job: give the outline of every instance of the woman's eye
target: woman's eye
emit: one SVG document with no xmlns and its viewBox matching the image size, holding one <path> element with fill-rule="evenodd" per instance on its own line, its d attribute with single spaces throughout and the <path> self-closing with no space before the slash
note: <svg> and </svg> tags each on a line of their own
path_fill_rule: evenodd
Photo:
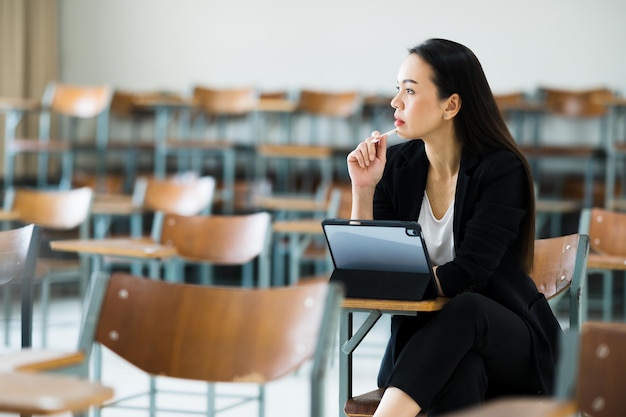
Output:
<svg viewBox="0 0 626 417">
<path fill-rule="evenodd" d="M 409 88 L 407 88 L 406 90 L 405 88 L 405 92 L 408 94 L 413 94 L 414 92 L 415 91 Z"/>
</svg>

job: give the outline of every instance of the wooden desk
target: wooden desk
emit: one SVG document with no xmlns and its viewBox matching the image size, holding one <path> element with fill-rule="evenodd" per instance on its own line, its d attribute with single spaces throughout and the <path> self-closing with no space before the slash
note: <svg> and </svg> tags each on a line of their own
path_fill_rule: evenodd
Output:
<svg viewBox="0 0 626 417">
<path fill-rule="evenodd" d="M 261 209 L 277 212 L 296 212 L 319 213 L 323 213 L 327 211 L 327 202 L 316 199 L 315 198 L 283 196 L 269 196 L 260 198 L 257 204 Z"/>
<path fill-rule="evenodd" d="M 130 234 L 133 238 L 142 236 L 142 216 L 144 212 L 143 206 L 134 201 L 132 195 L 116 194 L 106 194 L 96 193 L 90 211 L 93 222 L 93 237 L 100 239 L 105 238 L 111 222 L 112 217 L 128 217 L 130 221 Z"/>
<path fill-rule="evenodd" d="M 92 268 L 93 272 L 102 270 L 102 257 L 107 256 L 130 258 L 155 261 L 160 260 L 166 260 L 176 256 L 177 254 L 176 248 L 156 243 L 149 239 L 140 239 L 113 238 L 109 239 L 84 239 L 53 241 L 49 243 L 52 250 L 79 253 L 92 255 L 94 262 Z M 150 262 L 150 278 L 159 279 L 158 263 L 154 262 Z"/>
<path fill-rule="evenodd" d="M 344 415 L 344 407 L 348 399 L 353 397 L 352 386 L 353 352 L 382 316 L 384 314 L 416 315 L 420 313 L 440 311 L 449 299 L 439 298 L 433 300 L 417 301 L 384 300 L 366 299 L 344 299 L 340 316 L 339 339 L 340 352 L 339 359 L 339 417 Z M 368 316 L 357 330 L 353 333 L 353 316 L 354 312 L 369 312 Z"/>
<path fill-rule="evenodd" d="M 113 390 L 108 387 L 82 379 L 67 376 L 30 373 L 0 373 L 0 411 L 14 413 L 19 413 L 23 415 L 46 415 L 87 410 L 90 406 L 100 405 L 113 397 Z"/>
<path fill-rule="evenodd" d="M 20 350 L 0 351 L 0 373 L 23 371 L 24 372 L 43 372 L 81 364 L 85 359 L 83 352 L 77 351 L 69 352 L 44 349 L 43 350 L 35 349 L 24 349 Z"/>
<path fill-rule="evenodd" d="M 113 397 L 113 389 L 90 381 L 66 376 L 41 374 L 37 372 L 51 371 L 82 364 L 85 359 L 83 352 L 65 352 L 45 350 L 20 350 L 18 351 L 0 352 L 0 411 L 13 413 L 45 415 L 69 411 L 80 411 L 94 405 L 99 405 Z"/>
</svg>

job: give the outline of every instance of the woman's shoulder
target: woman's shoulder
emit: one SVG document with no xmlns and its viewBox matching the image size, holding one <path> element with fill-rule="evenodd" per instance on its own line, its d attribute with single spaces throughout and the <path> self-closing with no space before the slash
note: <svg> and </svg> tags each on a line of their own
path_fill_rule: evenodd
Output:
<svg viewBox="0 0 626 417">
<path fill-rule="evenodd" d="M 520 169 L 524 169 L 524 164 L 518 155 L 513 151 L 506 149 L 499 149 L 482 154 L 471 159 L 477 159 L 476 169 L 481 170 L 506 172 Z"/>
</svg>

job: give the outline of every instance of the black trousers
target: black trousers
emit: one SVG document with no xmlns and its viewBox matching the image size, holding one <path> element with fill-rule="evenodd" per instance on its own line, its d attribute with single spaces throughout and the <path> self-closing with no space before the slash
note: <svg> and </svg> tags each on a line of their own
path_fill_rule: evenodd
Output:
<svg viewBox="0 0 626 417">
<path fill-rule="evenodd" d="M 392 332 L 396 338 L 388 347 L 386 356 L 391 355 L 391 366 L 382 365 L 379 375 L 379 387 L 397 387 L 409 395 L 432 416 L 480 403 L 489 398 L 501 395 L 528 395 L 536 393 L 537 378 L 532 357 L 530 332 L 524 321 L 511 311 L 485 296 L 474 293 L 466 293 L 453 297 L 441 311 L 415 317 L 395 316 L 392 320 Z"/>
</svg>

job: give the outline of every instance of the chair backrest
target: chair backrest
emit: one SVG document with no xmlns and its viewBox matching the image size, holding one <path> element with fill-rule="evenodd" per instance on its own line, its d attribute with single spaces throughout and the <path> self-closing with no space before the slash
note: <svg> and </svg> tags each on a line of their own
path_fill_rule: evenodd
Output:
<svg viewBox="0 0 626 417">
<path fill-rule="evenodd" d="M 588 238 L 586 235 L 573 234 L 569 235 L 535 240 L 535 247 L 533 268 L 530 275 L 540 291 L 549 299 L 554 297 L 567 290 L 572 285 L 572 281 L 581 277 L 584 270 L 580 271 L 585 265 L 586 255 L 588 251 Z"/>
<path fill-rule="evenodd" d="M 345 118 L 355 115 L 360 110 L 361 98 L 359 93 L 355 91 L 337 92 L 314 91 L 313 90 L 304 89 L 300 91 L 300 95 L 296 111 L 310 114 L 334 117 Z"/>
<path fill-rule="evenodd" d="M 626 256 L 626 239 L 624 239 L 624 231 L 626 231 L 626 213 L 613 211 L 601 208 L 592 208 L 583 211 L 581 215 L 581 230 L 589 234 L 591 251 L 599 254 L 617 256 Z"/>
<path fill-rule="evenodd" d="M 140 200 L 139 203 L 149 210 L 182 215 L 196 215 L 203 212 L 208 214 L 214 197 L 216 182 L 214 178 L 209 176 L 203 177 L 173 177 L 164 179 L 148 178 L 141 178 L 136 181 L 134 198 Z"/>
<path fill-rule="evenodd" d="M 162 225 L 160 243 L 176 247 L 179 256 L 187 261 L 206 262 L 225 265 L 240 265 L 248 262 L 263 254 L 267 248 L 271 231 L 271 216 L 265 212 L 235 215 L 185 216 L 171 214 L 165 215 Z"/>
<path fill-rule="evenodd" d="M 51 110 L 64 115 L 82 118 L 90 118 L 95 117 L 109 108 L 113 92 L 109 86 L 84 86 L 53 83 L 49 85 L 44 97 L 44 104 L 48 104 Z"/>
<path fill-rule="evenodd" d="M 626 397 L 623 390 L 626 385 L 626 323 L 586 322 L 582 325 L 581 334 L 581 344 L 579 354 L 579 363 L 576 394 L 580 411 L 585 415 L 597 417 L 610 417 L 626 415 Z"/>
<path fill-rule="evenodd" d="M 44 228 L 54 230 L 69 230 L 84 224 L 89 215 L 93 194 L 92 188 L 84 187 L 70 190 L 47 190 L 20 188 L 8 190 L 6 197 L 7 209 L 18 213 L 19 220 L 24 223 L 32 223 Z"/>
<path fill-rule="evenodd" d="M 312 385 L 323 383 L 326 361 L 332 348 L 341 299 L 339 289 L 326 280 L 302 285 L 264 289 L 250 289 L 168 283 L 116 272 L 109 279 L 101 274 L 94 279 L 95 287 L 88 305 L 88 315 L 81 333 L 81 346 L 88 354 L 92 341 L 99 342 L 133 365 L 151 374 L 180 378 L 216 382 L 244 382 L 263 383 L 281 378 L 297 369 L 313 357 L 314 371 L 311 375 Z M 311 391 L 319 397 L 310 401 L 318 416 L 323 415 L 323 389 L 318 388 Z"/>
<path fill-rule="evenodd" d="M 21 347 L 28 347 L 32 346 L 32 324 L 33 304 L 32 283 L 34 279 L 36 261 L 38 256 L 39 242 L 39 231 L 35 225 L 31 224 L 14 229 L 0 231 L 0 285 L 13 281 L 19 281 L 21 285 L 21 326 L 22 336 Z"/>
<path fill-rule="evenodd" d="M 626 415 L 626 396 L 624 396 L 624 388 L 626 381 L 626 323 L 586 321 L 578 331 L 568 331 L 564 333 L 557 375 L 557 397 L 564 400 L 575 400 L 578 410 L 582 415 L 597 417 L 613 417 Z"/>
<path fill-rule="evenodd" d="M 218 89 L 199 86 L 194 87 L 193 97 L 195 102 L 206 114 L 217 116 L 233 116 L 244 115 L 255 110 L 258 100 L 258 95 L 254 88 L 248 87 L 224 89 Z"/>
<path fill-rule="evenodd" d="M 608 99 L 614 96 L 613 92 L 605 88 L 601 88 L 584 90 L 566 90 L 550 88 L 541 88 L 540 92 L 543 98 L 545 104 L 551 113 L 569 117 L 595 117 L 604 116 L 608 109 L 602 104 L 602 100 Z"/>
<path fill-rule="evenodd" d="M 576 328 L 580 326 L 583 312 L 580 306 L 580 301 L 584 288 L 587 258 L 589 251 L 589 237 L 584 234 L 572 234 L 564 236 L 535 240 L 535 247 L 533 268 L 530 275 L 541 293 L 549 300 L 565 294 L 569 293 L 569 323 L 571 328 Z"/>
</svg>

